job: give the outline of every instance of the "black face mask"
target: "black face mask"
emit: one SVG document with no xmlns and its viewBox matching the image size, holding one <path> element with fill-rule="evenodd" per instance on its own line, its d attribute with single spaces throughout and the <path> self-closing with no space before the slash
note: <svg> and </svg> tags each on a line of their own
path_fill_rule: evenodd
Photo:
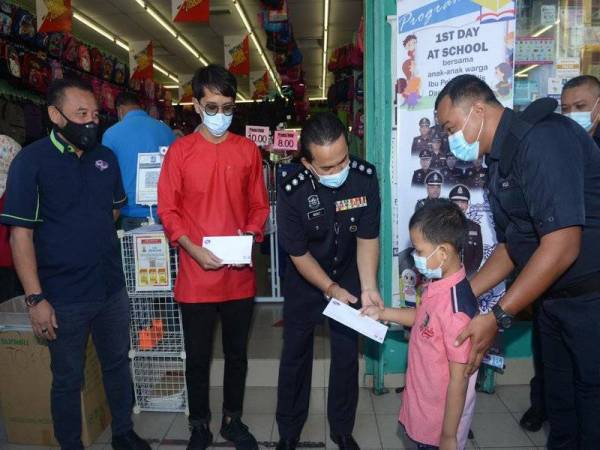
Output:
<svg viewBox="0 0 600 450">
<path fill-rule="evenodd" d="M 72 144 L 79 149 L 83 151 L 88 151 L 94 149 L 98 144 L 98 131 L 99 127 L 98 124 L 92 121 L 84 124 L 75 123 L 66 117 L 60 109 L 56 108 L 68 123 L 62 128 L 56 127 L 59 132 Z"/>
</svg>

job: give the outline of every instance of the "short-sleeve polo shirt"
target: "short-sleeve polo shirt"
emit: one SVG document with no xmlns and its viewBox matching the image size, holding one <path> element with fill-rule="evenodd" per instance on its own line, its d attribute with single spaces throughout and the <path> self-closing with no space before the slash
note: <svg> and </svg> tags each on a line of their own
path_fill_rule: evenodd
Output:
<svg viewBox="0 0 600 450">
<path fill-rule="evenodd" d="M 5 204 L 0 220 L 5 225 L 32 228 L 39 276 L 44 294 L 51 303 L 94 301 L 102 300 L 124 287 L 124 281 L 117 236 L 113 216 L 113 209 L 118 209 L 126 203 L 118 162 L 112 151 L 100 145 L 78 157 L 74 149 L 53 131 L 49 137 L 36 141 L 22 150 L 12 162 L 8 175 Z"/>
<path fill-rule="evenodd" d="M 582 238 L 580 254 L 576 261 L 557 281 L 552 288 L 564 288 L 600 271 L 600 260 L 598 256 L 600 236 L 600 151 L 590 136 L 572 120 L 554 113 L 532 127 L 524 123 L 515 112 L 507 108 L 503 114 L 493 141 L 491 153 L 487 159 L 489 168 L 489 198 L 496 226 L 498 240 L 505 243 L 518 271 L 522 270 L 538 247 L 543 236 L 564 228 L 577 226 L 582 228 Z M 500 169 L 505 143 L 510 134 L 517 138 L 518 145 L 509 174 L 503 174 Z"/>
</svg>

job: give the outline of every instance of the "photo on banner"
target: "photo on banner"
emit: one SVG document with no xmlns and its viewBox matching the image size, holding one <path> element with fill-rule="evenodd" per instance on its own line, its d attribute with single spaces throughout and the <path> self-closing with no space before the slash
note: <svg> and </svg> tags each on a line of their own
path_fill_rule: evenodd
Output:
<svg viewBox="0 0 600 450">
<path fill-rule="evenodd" d="M 232 73 L 236 75 L 250 75 L 249 35 L 239 35 L 237 36 L 224 36 L 225 52 L 225 67 Z"/>
<path fill-rule="evenodd" d="M 73 13 L 72 9 L 71 0 L 36 0 L 37 31 L 41 33 L 62 32 L 71 32 L 72 28 L 72 17 Z"/>
<path fill-rule="evenodd" d="M 515 7 L 513 0 L 458 0 L 451 2 L 440 0 L 425 4 L 419 0 L 402 0 L 397 3 L 396 41 L 395 45 L 396 77 L 394 81 L 396 122 L 393 151 L 394 183 L 393 199 L 394 207 L 394 289 L 392 302 L 394 306 L 413 306 L 420 300 L 422 280 L 412 261 L 408 223 L 413 213 L 430 199 L 451 197 L 464 211 L 469 220 L 463 259 L 468 276 L 472 276 L 492 252 L 496 244 L 493 221 L 485 190 L 487 171 L 483 160 L 467 163 L 457 160 L 449 151 L 448 134 L 443 130 L 434 110 L 436 96 L 450 80 L 459 75 L 472 74 L 486 81 L 503 105 L 511 107 L 513 102 Z M 480 298 L 480 310 L 487 311 L 504 293 L 504 284 Z"/>
<path fill-rule="evenodd" d="M 172 18 L 173 22 L 184 22 L 207 23 L 209 22 L 210 12 L 210 0 L 171 0 Z"/>
</svg>

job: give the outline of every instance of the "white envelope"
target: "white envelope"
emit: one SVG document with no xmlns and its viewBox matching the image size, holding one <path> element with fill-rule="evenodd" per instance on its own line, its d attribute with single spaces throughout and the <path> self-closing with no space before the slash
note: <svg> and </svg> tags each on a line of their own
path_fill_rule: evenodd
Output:
<svg viewBox="0 0 600 450">
<path fill-rule="evenodd" d="M 203 247 L 211 251 L 216 256 L 222 260 L 224 264 L 233 264 L 240 265 L 252 263 L 252 252 L 253 236 L 248 235 L 242 236 L 216 236 L 204 237 L 203 242 Z"/>
<path fill-rule="evenodd" d="M 332 298 L 323 312 L 323 314 L 351 328 L 369 338 L 374 340 L 379 343 L 383 343 L 388 329 L 385 325 L 366 316 L 361 316 L 359 311 L 336 299 Z"/>
</svg>

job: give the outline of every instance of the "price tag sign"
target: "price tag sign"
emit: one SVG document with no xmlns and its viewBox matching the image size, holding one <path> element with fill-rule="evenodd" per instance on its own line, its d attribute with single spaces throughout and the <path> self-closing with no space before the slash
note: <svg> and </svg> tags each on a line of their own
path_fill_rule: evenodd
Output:
<svg viewBox="0 0 600 450">
<path fill-rule="evenodd" d="M 270 131 L 269 127 L 257 126 L 252 126 L 248 125 L 246 128 L 246 137 L 254 142 L 258 146 L 265 146 L 269 144 Z"/>
<path fill-rule="evenodd" d="M 273 151 L 296 151 L 298 148 L 298 141 L 299 137 L 296 131 L 276 131 L 274 136 Z"/>
</svg>

